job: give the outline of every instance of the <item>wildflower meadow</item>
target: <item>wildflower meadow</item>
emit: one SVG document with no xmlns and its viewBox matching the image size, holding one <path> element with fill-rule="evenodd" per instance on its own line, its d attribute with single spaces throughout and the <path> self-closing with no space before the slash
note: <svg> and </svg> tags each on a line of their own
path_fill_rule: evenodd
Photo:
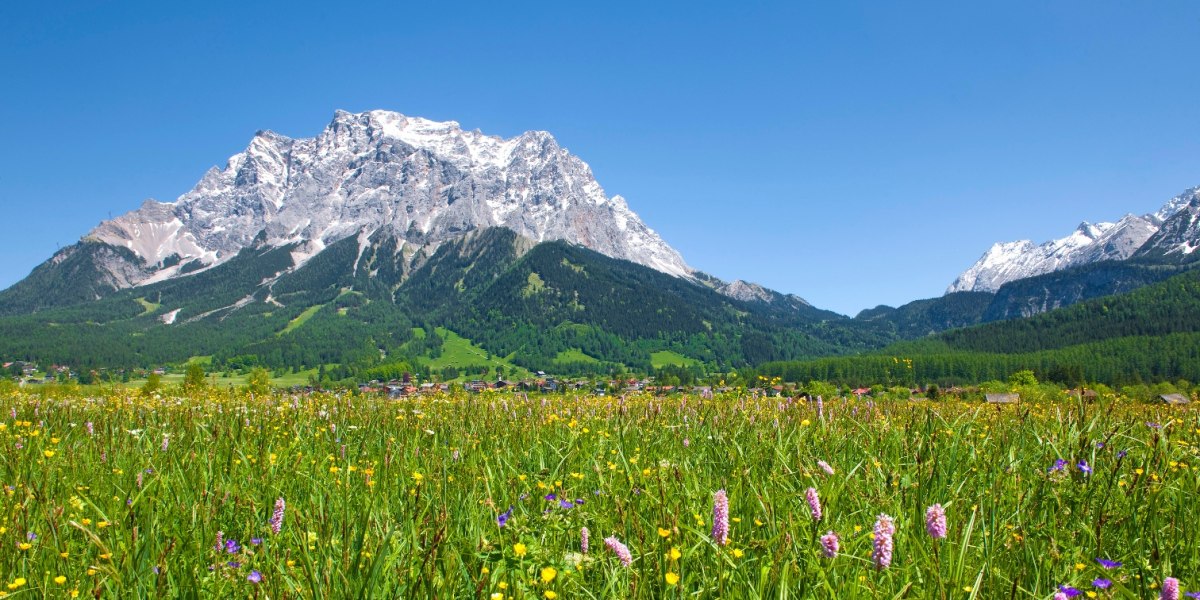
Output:
<svg viewBox="0 0 1200 600">
<path fill-rule="evenodd" d="M 1121 399 L 993 405 L 959 401 L 878 401 L 823 398 L 823 403 L 742 393 L 716 396 L 452 394 L 397 400 L 357 395 L 258 395 L 213 391 L 158 395 L 118 389 L 96 394 L 7 392 L 0 399 L 0 578 L 0 595 L 29 597 L 410 598 L 1167 598 L 1200 597 L 1200 455 L 1200 409 L 1146 404 Z"/>
</svg>

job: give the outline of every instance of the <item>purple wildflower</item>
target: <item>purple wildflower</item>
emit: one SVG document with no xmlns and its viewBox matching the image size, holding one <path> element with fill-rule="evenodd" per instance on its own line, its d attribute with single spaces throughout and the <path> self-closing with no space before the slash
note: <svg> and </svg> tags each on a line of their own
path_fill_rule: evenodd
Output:
<svg viewBox="0 0 1200 600">
<path fill-rule="evenodd" d="M 161 451 L 166 452 L 169 447 L 169 436 L 164 433 L 161 446 Z"/>
<path fill-rule="evenodd" d="M 227 566 L 231 568 L 236 569 L 240 567 L 240 562 L 236 561 L 229 561 L 228 563 L 227 561 Z"/>
<path fill-rule="evenodd" d="M 224 545 L 223 531 L 218 531 L 216 535 L 215 540 L 214 550 L 221 551 Z"/>
<path fill-rule="evenodd" d="M 1059 589 L 1061 594 L 1069 598 L 1078 596 L 1082 594 L 1081 591 L 1073 587 L 1066 585 L 1062 585 Z"/>
<path fill-rule="evenodd" d="M 1160 600 L 1179 600 L 1180 596 L 1179 583 L 1178 579 L 1172 577 L 1168 577 L 1163 580 L 1160 596 Z"/>
<path fill-rule="evenodd" d="M 557 498 L 556 494 L 552 493 L 545 495 L 544 500 L 549 501 L 555 501 Z"/>
<path fill-rule="evenodd" d="M 564 510 L 574 508 L 575 504 L 571 501 L 566 499 L 561 499 L 559 503 L 560 508 Z"/>
<path fill-rule="evenodd" d="M 1054 594 L 1054 595 L 1052 600 L 1068 600 L 1068 596 L 1064 593 L 1060 591 L 1059 591 Z"/>
<path fill-rule="evenodd" d="M 1127 450 L 1122 450 L 1117 453 L 1117 456 L 1118 460 L 1124 459 L 1127 455 Z"/>
<path fill-rule="evenodd" d="M 1200 599 L 1200 591 L 1196 592 L 1188 592 L 1184 594 L 1184 596 L 1195 599 Z"/>
<path fill-rule="evenodd" d="M 230 539 L 225 542 L 224 549 L 229 554 L 235 554 L 240 551 L 241 548 L 236 539 Z"/>
<path fill-rule="evenodd" d="M 820 537 L 820 542 L 822 546 L 822 553 L 825 558 L 834 558 L 838 554 L 839 548 L 839 538 L 834 532 L 830 531 Z"/>
<path fill-rule="evenodd" d="M 1092 474 L 1093 470 L 1087 463 L 1085 460 L 1080 460 L 1077 466 L 1081 472 L 1089 475 Z"/>
<path fill-rule="evenodd" d="M 250 574 L 247 576 L 247 580 L 252 583 L 257 584 L 262 581 L 262 574 L 256 570 L 252 570 Z"/>
<path fill-rule="evenodd" d="M 1067 463 L 1065 460 L 1060 458 L 1056 460 L 1053 466 L 1047 470 L 1052 473 L 1062 471 L 1065 467 Z"/>
<path fill-rule="evenodd" d="M 270 527 L 273 534 L 278 535 L 281 531 L 283 525 L 284 513 L 286 504 L 283 498 L 279 497 L 276 501 L 274 507 L 274 511 L 269 522 Z"/>
<path fill-rule="evenodd" d="M 586 502 L 581 498 L 577 498 L 573 501 L 576 506 L 582 505 Z"/>
<path fill-rule="evenodd" d="M 1093 586 L 1099 589 L 1108 589 L 1112 585 L 1112 581 L 1108 579 L 1098 578 L 1092 581 Z"/>
<path fill-rule="evenodd" d="M 1123 563 L 1117 561 L 1113 561 L 1106 558 L 1096 558 L 1096 562 L 1106 569 L 1112 569 L 1122 567 Z"/>
<path fill-rule="evenodd" d="M 721 489 L 714 494 L 713 501 L 713 522 L 712 535 L 714 542 L 718 545 L 725 545 L 728 543 L 729 529 L 729 512 L 728 499 L 725 490 Z"/>
<path fill-rule="evenodd" d="M 38 537 L 36 533 L 29 531 L 31 532 L 27 532 L 27 536 L 26 536 L 28 541 L 33 541 L 37 539 L 37 537 Z"/>
<path fill-rule="evenodd" d="M 822 511 L 817 490 L 811 487 L 806 490 L 805 494 L 806 500 L 809 506 L 812 517 L 814 521 L 820 521 L 822 517 Z"/>
<path fill-rule="evenodd" d="M 892 537 L 895 531 L 895 526 L 892 517 L 886 514 L 880 514 L 877 519 L 874 528 L 875 537 L 872 557 L 877 569 L 881 570 L 890 566 L 893 556 L 893 541 Z"/>
<path fill-rule="evenodd" d="M 498 515 L 496 519 L 499 527 L 502 528 L 506 526 L 507 522 L 511 516 L 514 508 L 510 505 L 508 510 Z"/>
<path fill-rule="evenodd" d="M 926 530 L 930 537 L 934 539 L 942 539 L 946 537 L 947 533 L 947 521 L 945 511 L 941 504 L 934 504 L 927 509 L 926 514 Z"/>
<path fill-rule="evenodd" d="M 828 475 L 834 475 L 835 473 L 834 469 L 824 460 L 820 460 L 816 462 L 820 468 Z"/>
<path fill-rule="evenodd" d="M 86 429 L 89 436 L 93 435 L 94 433 L 94 427 L 93 422 L 89 421 L 85 423 L 85 425 Z"/>
<path fill-rule="evenodd" d="M 605 544 L 619 559 L 624 567 L 629 567 L 633 560 L 629 549 L 614 536 L 611 536 L 604 539 Z"/>
<path fill-rule="evenodd" d="M 586 526 L 581 528 L 580 533 L 580 546 L 582 554 L 587 554 L 589 546 L 589 538 L 590 534 L 589 530 Z"/>
<path fill-rule="evenodd" d="M 262 537 L 260 538 L 255 537 L 257 538 L 251 538 L 250 543 L 255 546 L 261 545 L 263 541 Z"/>
</svg>

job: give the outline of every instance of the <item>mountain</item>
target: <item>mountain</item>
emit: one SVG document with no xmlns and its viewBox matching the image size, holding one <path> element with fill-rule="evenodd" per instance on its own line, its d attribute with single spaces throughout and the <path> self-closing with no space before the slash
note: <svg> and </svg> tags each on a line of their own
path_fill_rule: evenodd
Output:
<svg viewBox="0 0 1200 600">
<path fill-rule="evenodd" d="M 1180 208 L 1162 224 L 1158 231 L 1147 240 L 1137 252 L 1134 258 L 1176 264 L 1195 263 L 1200 256 L 1196 251 L 1200 246 L 1200 193 L 1191 198 L 1190 202 Z"/>
<path fill-rule="evenodd" d="M 1092 299 L 1127 293 L 1141 287 L 1159 282 L 1179 274 L 1188 267 L 1130 259 L 1122 261 L 1104 261 L 1086 264 L 1005 283 L 992 297 L 981 317 L 981 323 L 1029 317 Z"/>
<path fill-rule="evenodd" d="M 169 204 L 148 199 L 139 209 L 100 224 L 78 243 L 61 251 L 39 268 L 40 272 L 0 295 L 0 305 L 32 310 L 76 302 L 78 294 L 47 293 L 46 285 L 62 279 L 65 268 L 90 297 L 180 277 L 224 263 L 252 245 L 293 248 L 293 270 L 344 238 L 392 239 L 407 271 L 415 259 L 432 254 L 441 244 L 475 230 L 499 225 L 533 241 L 565 240 L 585 246 L 610 257 L 629 260 L 677 277 L 692 278 L 693 270 L 617 196 L 607 196 L 585 163 L 558 145 L 549 133 L 534 130 L 508 140 L 462 129 L 457 122 L 437 122 L 380 110 L 356 114 L 338 111 L 329 125 L 315 138 L 294 139 L 271 132 L 258 132 L 244 151 L 230 158 L 223 169 L 211 168 L 193 189 Z"/>
<path fill-rule="evenodd" d="M 943 331 L 977 324 L 983 321 L 985 313 L 994 299 L 994 295 L 986 292 L 954 292 L 938 298 L 917 300 L 896 308 L 882 305 L 862 311 L 855 317 L 855 321 L 880 325 L 885 327 L 899 339 L 915 339 Z"/>
<path fill-rule="evenodd" d="M 1038 379 L 1072 387 L 1097 384 L 1119 385 L 1200 380 L 1200 318 L 1200 270 L 1190 270 L 1123 294 L 1092 299 L 1032 316 L 954 329 L 918 340 L 895 343 L 881 350 L 860 355 L 763 364 L 758 370 L 762 374 L 800 382 L 819 380 L 855 386 L 883 383 L 910 386 L 933 384 L 950 385 L 976 384 L 991 380 L 1004 380 L 1017 371 L 1032 369 Z"/>
<path fill-rule="evenodd" d="M 339 112 L 316 138 L 296 139 L 261 131 L 222 168 L 210 169 L 193 189 L 172 202 L 146 201 L 136 210 L 100 224 L 77 243 L 60 251 L 0 296 L 0 355 L 94 367 L 148 366 L 210 356 L 214 366 L 264 365 L 279 369 L 337 365 L 347 368 L 435 362 L 447 335 L 461 336 L 481 353 L 504 357 L 507 363 L 540 370 L 649 370 L 657 353 L 726 368 L 770 360 L 863 351 L 896 339 L 890 327 L 859 322 L 746 281 L 726 282 L 692 269 L 617 196 L 607 197 L 587 166 L 543 132 L 530 132 L 508 140 L 464 130 L 458 125 L 374 111 L 358 114 Z"/>
<path fill-rule="evenodd" d="M 1006 283 L 1074 267 L 1106 261 L 1123 261 L 1131 258 L 1151 256 L 1152 252 L 1141 251 L 1173 217 L 1200 199 L 1200 186 L 1188 190 L 1167 202 L 1155 213 L 1139 216 L 1128 214 L 1115 223 L 1092 224 L 1084 222 L 1071 235 L 1037 245 L 1028 240 L 995 244 L 973 265 L 957 277 L 947 289 L 947 293 L 966 291 L 996 292 Z M 1163 244 L 1189 243 L 1193 246 L 1200 246 L 1200 238 L 1195 230 L 1191 230 L 1192 237 L 1185 240 L 1164 241 Z M 1188 235 L 1189 230 L 1185 227 L 1175 227 L 1175 238 Z"/>
</svg>

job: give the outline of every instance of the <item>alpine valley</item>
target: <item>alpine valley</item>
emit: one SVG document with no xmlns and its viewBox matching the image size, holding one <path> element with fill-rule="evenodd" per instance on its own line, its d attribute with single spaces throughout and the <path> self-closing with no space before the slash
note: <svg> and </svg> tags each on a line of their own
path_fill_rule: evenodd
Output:
<svg viewBox="0 0 1200 600">
<path fill-rule="evenodd" d="M 208 170 L 193 189 L 172 202 L 147 201 L 134 211 L 100 224 L 74 245 L 64 248 L 0 295 L 0 358 L 68 365 L 83 371 L 179 364 L 201 356 L 216 370 L 264 366 L 277 370 L 320 370 L 334 380 L 387 376 L 412 371 L 500 376 L 540 370 L 560 374 L 645 372 L 668 365 L 715 373 L 772 362 L 777 365 L 815 364 L 820 357 L 863 355 L 839 360 L 870 360 L 902 349 L 912 354 L 954 351 L 1028 354 L 1133 337 L 1194 336 L 1200 299 L 1192 267 L 1200 263 L 1200 187 L 1175 197 L 1156 213 L 1082 227 L 1066 238 L 1037 246 L 1028 241 L 996 245 L 952 284 L 944 297 L 864 311 L 854 318 L 815 308 L 804 300 L 743 281 L 725 282 L 692 268 L 630 209 L 623 197 L 607 195 L 584 162 L 558 145 L 550 133 L 533 131 L 508 140 L 388 111 L 339 112 L 317 137 L 301 140 L 261 131 L 222 168 Z M 1071 336 L 1014 343 L 1013 337 L 1039 323 L 1072 332 Z M 1116 307 L 1144 328 L 1119 326 L 1094 303 Z M 1137 304 L 1127 307 L 1117 295 L 1136 291 Z"/>
</svg>

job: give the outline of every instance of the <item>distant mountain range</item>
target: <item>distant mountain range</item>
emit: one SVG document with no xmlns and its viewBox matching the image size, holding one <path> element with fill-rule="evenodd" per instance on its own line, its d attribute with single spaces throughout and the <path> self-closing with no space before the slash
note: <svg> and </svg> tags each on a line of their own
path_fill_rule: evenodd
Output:
<svg viewBox="0 0 1200 600">
<path fill-rule="evenodd" d="M 1168 201 L 1157 212 L 1139 216 L 1128 213 L 1118 221 L 1093 224 L 1084 222 L 1068 236 L 1037 245 L 1028 240 L 996 243 L 973 265 L 957 277 L 947 289 L 947 293 L 966 291 L 996 292 L 1006 283 L 1071 268 L 1106 261 L 1121 261 L 1145 258 L 1178 264 L 1192 262 L 1200 257 L 1195 251 L 1200 243 L 1200 187 L 1190 189 Z"/>
<path fill-rule="evenodd" d="M 216 366 L 255 364 L 280 368 L 388 369 L 453 364 L 440 358 L 447 333 L 466 339 L 476 355 L 514 367 L 563 372 L 612 372 L 671 364 L 726 369 L 772 361 L 858 353 L 978 323 L 1019 318 L 1161 281 L 1193 266 L 1199 244 L 1200 187 L 1175 198 L 1156 214 L 1089 226 L 1057 242 L 999 244 L 956 281 L 947 295 L 894 308 L 881 306 L 851 318 L 812 306 L 802 298 L 743 281 L 725 282 L 692 268 L 617 196 L 607 196 L 584 162 L 562 148 L 546 132 L 529 132 L 508 140 L 464 130 L 455 122 L 436 122 L 385 111 L 338 113 L 319 136 L 301 140 L 261 131 L 222 168 L 210 169 L 193 189 L 172 202 L 147 201 L 138 209 L 103 223 L 0 294 L 0 358 L 49 361 L 89 367 L 154 365 L 204 357 Z"/>
</svg>

